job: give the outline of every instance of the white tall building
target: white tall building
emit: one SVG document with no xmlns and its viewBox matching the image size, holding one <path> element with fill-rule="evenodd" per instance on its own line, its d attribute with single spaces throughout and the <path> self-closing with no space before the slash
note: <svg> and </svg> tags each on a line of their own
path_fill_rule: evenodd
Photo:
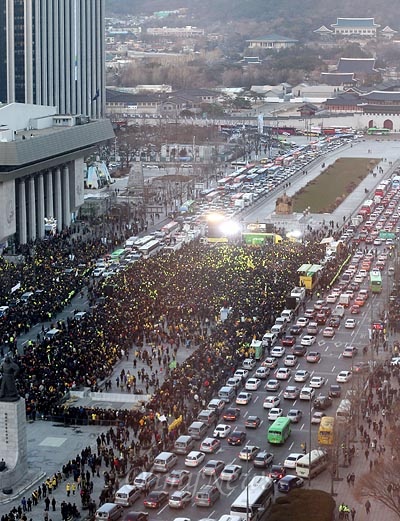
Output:
<svg viewBox="0 0 400 521">
<path fill-rule="evenodd" d="M 59 114 L 82 114 L 94 118 L 102 117 L 104 112 L 105 96 L 104 20 L 105 12 L 105 0 L 0 0 L 0 103 L 30 103 L 56 107 Z"/>
</svg>

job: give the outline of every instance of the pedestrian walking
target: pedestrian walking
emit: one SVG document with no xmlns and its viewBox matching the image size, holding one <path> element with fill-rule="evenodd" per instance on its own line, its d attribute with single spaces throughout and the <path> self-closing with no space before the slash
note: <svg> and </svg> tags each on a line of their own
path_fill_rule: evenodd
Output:
<svg viewBox="0 0 400 521">
<path fill-rule="evenodd" d="M 371 509 L 371 504 L 369 500 L 368 499 L 365 503 L 365 505 L 366 513 L 369 514 Z"/>
<path fill-rule="evenodd" d="M 355 520 L 356 512 L 355 508 L 353 507 L 352 507 L 350 512 L 351 514 L 351 520 L 353 521 Z"/>
</svg>

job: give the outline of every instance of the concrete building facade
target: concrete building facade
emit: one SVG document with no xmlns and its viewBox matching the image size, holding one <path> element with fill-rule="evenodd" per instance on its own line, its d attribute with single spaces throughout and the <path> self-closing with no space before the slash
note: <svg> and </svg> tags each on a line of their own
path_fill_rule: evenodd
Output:
<svg viewBox="0 0 400 521">
<path fill-rule="evenodd" d="M 83 114 L 93 118 L 99 118 L 104 114 L 105 70 L 104 39 L 104 30 L 105 0 L 0 0 L 0 103 L 9 103 L 14 102 L 55 106 L 59 114 Z"/>
<path fill-rule="evenodd" d="M 58 116 L 56 107 L 20 104 L 0 105 L 0 244 L 5 245 L 10 238 L 15 238 L 16 242 L 22 244 L 45 236 L 45 219 L 55 219 L 57 230 L 61 230 L 70 225 L 83 201 L 84 183 L 84 161 L 95 149 L 98 144 L 114 137 L 111 123 L 106 119 L 93 120 L 70 115 Z"/>
</svg>

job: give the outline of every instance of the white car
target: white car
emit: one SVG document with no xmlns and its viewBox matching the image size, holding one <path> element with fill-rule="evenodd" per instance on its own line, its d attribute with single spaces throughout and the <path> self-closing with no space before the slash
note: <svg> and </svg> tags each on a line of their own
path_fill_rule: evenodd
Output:
<svg viewBox="0 0 400 521">
<path fill-rule="evenodd" d="M 347 318 L 345 324 L 345 328 L 350 329 L 354 329 L 356 325 L 356 320 L 353 318 Z"/>
<path fill-rule="evenodd" d="M 261 366 L 256 370 L 255 375 L 256 378 L 263 379 L 263 380 L 267 378 L 270 372 L 270 371 L 269 367 L 265 367 Z"/>
<path fill-rule="evenodd" d="M 311 335 L 306 335 L 302 337 L 301 342 L 300 342 L 302 346 L 310 346 L 314 344 L 316 340 L 316 337 Z"/>
<path fill-rule="evenodd" d="M 301 369 L 297 370 L 294 376 L 295 383 L 296 382 L 301 383 L 306 382 L 310 375 L 310 373 L 306 370 Z"/>
<path fill-rule="evenodd" d="M 296 356 L 291 354 L 286 355 L 286 356 L 284 360 L 284 365 L 287 367 L 293 367 L 298 364 L 298 360 Z"/>
<path fill-rule="evenodd" d="M 290 378 L 291 372 L 290 368 L 286 367 L 282 367 L 284 368 L 279 368 L 275 373 L 275 378 L 278 380 L 286 380 Z"/>
<path fill-rule="evenodd" d="M 237 480 L 241 475 L 242 471 L 242 467 L 238 465 L 226 465 L 222 471 L 219 477 L 220 480 L 223 481 L 232 482 Z"/>
<path fill-rule="evenodd" d="M 266 409 L 270 409 L 276 407 L 280 405 L 280 398 L 277 396 L 267 396 L 264 400 L 263 404 L 263 408 Z"/>
<path fill-rule="evenodd" d="M 338 295 L 336 294 L 331 294 L 327 296 L 326 301 L 328 303 L 334 303 L 332 304 L 336 303 L 337 299 L 338 299 Z"/>
<path fill-rule="evenodd" d="M 234 374 L 233 376 L 236 377 L 243 378 L 247 379 L 249 371 L 245 369 L 237 369 Z"/>
<path fill-rule="evenodd" d="M 275 408 L 271 408 L 268 413 L 268 420 L 271 421 L 275 421 L 275 420 L 283 415 L 283 409 L 274 407 Z"/>
<path fill-rule="evenodd" d="M 232 387 L 236 389 L 240 387 L 242 383 L 242 381 L 241 377 L 232 377 L 228 379 L 225 385 L 229 387 Z"/>
<path fill-rule="evenodd" d="M 337 383 L 348 383 L 352 376 L 351 371 L 340 371 L 336 378 Z"/>
<path fill-rule="evenodd" d="M 310 387 L 306 386 L 308 387 L 303 387 L 300 392 L 300 400 L 311 400 L 313 399 L 315 395 L 315 391 L 314 388 Z"/>
<path fill-rule="evenodd" d="M 242 365 L 243 368 L 253 370 L 256 365 L 256 360 L 252 358 L 247 358 L 243 360 Z"/>
<path fill-rule="evenodd" d="M 304 328 L 308 325 L 309 321 L 309 319 L 305 317 L 299 317 L 296 322 L 296 325 Z"/>
<path fill-rule="evenodd" d="M 250 378 L 246 381 L 245 385 L 245 389 L 250 391 L 258 389 L 261 383 L 261 380 L 257 378 Z"/>
<path fill-rule="evenodd" d="M 242 391 L 242 392 L 239 393 L 236 398 L 236 404 L 239 405 L 247 405 L 251 400 L 251 393 Z"/>
<path fill-rule="evenodd" d="M 274 347 L 273 347 L 270 353 L 271 357 L 279 358 L 282 357 L 285 353 L 285 348 L 281 346 L 276 346 Z"/>
<path fill-rule="evenodd" d="M 284 461 L 284 467 L 293 469 L 296 468 L 296 464 L 297 460 L 301 458 L 305 454 L 301 453 L 290 453 Z"/>
<path fill-rule="evenodd" d="M 196 467 L 198 466 L 204 461 L 205 457 L 205 453 L 198 451 L 192 451 L 190 452 L 189 452 L 185 459 L 185 465 L 191 467 Z"/>
<path fill-rule="evenodd" d="M 200 445 L 200 451 L 206 453 L 213 453 L 220 449 L 221 445 L 221 443 L 218 439 L 210 437 L 206 437 L 202 442 Z"/>
<path fill-rule="evenodd" d="M 213 435 L 213 437 L 218 438 L 226 438 L 230 433 L 232 429 L 230 425 L 222 424 L 218 424 L 214 430 Z"/>
<path fill-rule="evenodd" d="M 309 386 L 313 388 L 320 388 L 324 385 L 325 381 L 325 380 L 323 377 L 319 376 L 314 376 L 310 379 L 309 384 Z"/>
</svg>

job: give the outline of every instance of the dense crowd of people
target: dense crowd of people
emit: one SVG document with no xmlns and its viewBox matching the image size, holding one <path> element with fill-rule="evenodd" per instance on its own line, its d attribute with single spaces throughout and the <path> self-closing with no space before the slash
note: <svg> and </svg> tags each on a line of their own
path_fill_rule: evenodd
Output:
<svg viewBox="0 0 400 521">
<path fill-rule="evenodd" d="M 235 370 L 244 354 L 242 347 L 253 338 L 261 338 L 283 308 L 291 288 L 298 284 L 297 268 L 304 263 L 318 263 L 325 253 L 318 241 L 303 244 L 288 242 L 256 248 L 234 245 L 211 248 L 194 242 L 175 252 L 137 263 L 115 275 L 112 281 L 95 281 L 88 276 L 94 260 L 105 254 L 107 249 L 103 241 L 84 236 L 78 239 L 67 234 L 45 241 L 38 241 L 25 251 L 25 264 L 15 265 L 3 262 L 0 277 L 3 302 L 10 307 L 1 324 L 2 348 L 8 347 L 21 369 L 18 379 L 19 391 L 25 397 L 28 417 L 56 418 L 66 423 L 75 422 L 112 426 L 122 432 L 131 430 L 132 436 L 125 436 L 117 445 L 125 466 L 145 447 L 152 447 L 155 452 L 170 445 L 179 433 L 183 432 L 219 387 Z M 132 358 L 132 372 L 128 375 L 135 393 L 135 382 L 145 378 L 145 373 L 136 369 L 137 360 L 145 361 L 151 372 L 152 400 L 139 411 L 105 410 L 100 408 L 67 406 L 62 403 L 68 391 L 85 387 L 95 389 L 110 386 L 113 366 L 126 355 Z M 92 310 L 81 318 L 57 322 L 55 316 L 85 284 Z M 22 351 L 17 349 L 18 335 L 29 330 L 34 323 L 53 320 L 51 326 L 61 330 L 52 340 L 43 335 L 27 342 Z M 326 264 L 321 284 L 325 285 L 332 279 L 340 259 Z M 197 347 L 182 365 L 174 363 L 177 349 Z M 170 432 L 166 422 L 155 421 L 162 415 L 170 418 L 182 416 L 182 422 Z M 28 290 L 34 293 L 25 303 L 18 302 L 17 297 Z M 227 320 L 220 322 L 220 309 L 229 310 Z M 168 375 L 161 384 L 156 375 L 162 370 Z M 117 386 L 128 381 L 126 374 L 117 378 Z M 20 287 L 15 293 L 10 290 L 20 283 Z"/>
</svg>

